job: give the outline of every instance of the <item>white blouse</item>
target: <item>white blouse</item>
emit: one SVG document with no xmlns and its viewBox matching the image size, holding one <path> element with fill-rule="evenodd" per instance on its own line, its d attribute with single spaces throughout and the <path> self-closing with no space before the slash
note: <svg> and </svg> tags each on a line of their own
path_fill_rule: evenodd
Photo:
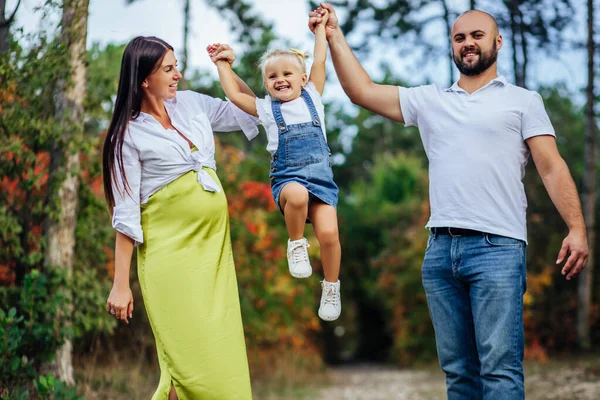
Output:
<svg viewBox="0 0 600 400">
<path fill-rule="evenodd" d="M 198 181 L 206 191 L 221 191 L 220 187 L 202 167 L 206 167 L 216 170 L 214 155 L 215 149 L 213 130 L 222 132 L 242 130 L 249 141 L 258 134 L 258 119 L 245 113 L 229 101 L 225 101 L 191 91 L 180 91 L 174 99 L 165 101 L 165 108 L 175 128 L 197 147 L 197 151 L 192 152 L 186 140 L 174 130 L 164 128 L 152 115 L 141 112 L 137 119 L 130 121 L 124 139 L 122 155 L 128 190 L 124 190 L 124 181 L 116 160 L 115 163 L 116 176 L 113 182 L 113 191 L 115 202 L 112 221 L 113 228 L 133 239 L 136 245 L 143 243 L 143 234 L 141 224 L 141 205 L 147 202 L 150 196 L 175 179 L 192 170 L 198 171 Z"/>
<path fill-rule="evenodd" d="M 279 130 L 273 115 L 271 103 L 271 97 L 267 95 L 264 99 L 256 99 L 257 112 L 261 123 L 264 127 L 266 131 L 268 140 L 267 149 L 271 154 L 277 151 L 279 139 Z M 311 122 L 312 118 L 308 106 L 302 96 L 287 102 L 281 103 L 281 112 L 286 125 L 290 125 Z M 321 97 L 313 83 L 309 81 L 304 87 L 310 96 L 314 104 L 321 123 L 321 128 L 326 141 L 327 140 L 325 128 L 324 111 L 324 106 L 322 102 Z"/>
</svg>

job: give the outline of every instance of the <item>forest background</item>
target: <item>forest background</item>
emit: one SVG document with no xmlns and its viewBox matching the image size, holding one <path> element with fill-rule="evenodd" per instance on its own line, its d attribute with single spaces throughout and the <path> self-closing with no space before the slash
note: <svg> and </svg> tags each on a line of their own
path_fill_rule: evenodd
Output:
<svg viewBox="0 0 600 400">
<path fill-rule="evenodd" d="M 36 11 L 43 21 L 58 20 L 53 29 L 21 30 L 16 12 L 23 2 L 0 0 L 0 399 L 55 398 L 114 398 L 116 392 L 132 398 L 156 376 L 157 366 L 153 340 L 133 267 L 131 280 L 137 305 L 131 325 L 120 325 L 103 310 L 114 272 L 114 235 L 103 199 L 101 179 L 101 146 L 115 98 L 121 57 L 126 42 L 86 44 L 89 0 L 41 1 Z M 343 255 L 342 272 L 344 312 L 336 323 L 322 323 L 315 314 L 321 289 L 317 279 L 293 280 L 286 271 L 284 224 L 270 196 L 265 134 L 248 143 L 240 133 L 216 134 L 218 173 L 228 195 L 234 251 L 251 373 L 255 382 L 279 381 L 303 385 L 302 378 L 337 364 L 361 362 L 385 363 L 400 367 L 428 365 L 436 360 L 435 343 L 419 272 L 428 233 L 424 226 L 429 216 L 427 162 L 417 129 L 408 128 L 351 105 L 343 96 L 330 64 L 328 89 L 337 94 L 325 98 L 328 141 L 334 155 L 334 175 L 340 188 L 339 221 Z M 597 0 L 571 0 L 370 1 L 335 1 L 344 29 L 358 56 L 380 83 L 403 85 L 426 84 L 430 79 L 415 83 L 414 70 L 429 71 L 429 78 L 443 70 L 447 87 L 458 77 L 449 54 L 448 32 L 457 15 L 472 7 L 495 14 L 505 39 L 501 70 L 514 84 L 539 91 L 555 128 L 560 151 L 569 166 L 582 197 L 592 252 L 586 274 L 566 282 L 554 262 L 567 229 L 549 198 L 531 162 L 524 181 L 528 199 L 528 289 L 524 299 L 527 359 L 542 364 L 559 355 L 597 354 L 600 347 L 600 272 L 595 268 L 597 207 L 598 47 Z M 192 53 L 204 52 L 204 47 L 190 44 L 191 9 L 201 3 L 228 22 L 237 49 L 236 71 L 258 95 L 265 93 L 256 64 L 260 55 L 275 44 L 296 47 L 294 38 L 282 38 L 254 2 L 235 0 L 206 1 L 172 0 L 182 13 L 183 47 L 177 51 L 185 78 L 184 87 L 217 97 L 224 97 L 213 70 L 187 67 Z M 311 256 L 317 277 L 322 274 L 316 240 L 308 227 Z M 553 79 L 552 66 L 563 62 L 570 75 Z"/>
</svg>

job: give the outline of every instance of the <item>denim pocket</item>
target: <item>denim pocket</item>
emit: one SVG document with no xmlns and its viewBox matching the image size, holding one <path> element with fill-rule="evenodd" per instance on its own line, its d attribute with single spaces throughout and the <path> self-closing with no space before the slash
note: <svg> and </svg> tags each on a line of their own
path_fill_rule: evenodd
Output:
<svg viewBox="0 0 600 400">
<path fill-rule="evenodd" d="M 323 152 L 321 148 L 321 142 L 319 136 L 317 136 L 322 134 L 321 133 L 310 133 L 291 136 L 285 139 L 286 153 L 286 166 L 304 166 L 318 163 L 323 161 Z"/>
<path fill-rule="evenodd" d="M 493 246 L 501 246 L 522 247 L 524 243 L 520 240 L 503 236 L 491 234 L 487 234 L 485 235 L 487 243 Z"/>
<path fill-rule="evenodd" d="M 435 235 L 432 231 L 429 235 L 426 246 L 425 252 L 427 252 L 433 243 Z"/>
</svg>

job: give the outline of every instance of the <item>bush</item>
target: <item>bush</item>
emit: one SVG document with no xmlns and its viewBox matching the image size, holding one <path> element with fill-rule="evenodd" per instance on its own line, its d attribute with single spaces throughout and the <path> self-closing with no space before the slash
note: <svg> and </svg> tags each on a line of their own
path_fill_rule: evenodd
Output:
<svg viewBox="0 0 600 400">
<path fill-rule="evenodd" d="M 63 289 L 67 286 L 67 280 L 63 271 L 56 269 L 50 269 L 46 271 L 33 270 L 26 276 L 22 287 L 0 287 L 0 363 L 1 367 L 0 386 L 9 390 L 27 387 L 38 374 L 43 363 L 50 361 L 58 348 L 62 345 L 69 330 L 66 325 L 67 315 L 65 311 L 69 306 L 69 299 Z"/>
<path fill-rule="evenodd" d="M 58 380 L 52 375 L 41 375 L 34 381 L 34 385 L 37 396 L 33 396 L 39 399 L 50 400 L 81 400 L 84 398 L 77 395 L 75 387 L 68 387 L 65 383 Z M 28 389 L 18 388 L 11 392 L 7 389 L 3 389 L 0 393 L 0 400 L 27 400 L 33 397 Z"/>
</svg>

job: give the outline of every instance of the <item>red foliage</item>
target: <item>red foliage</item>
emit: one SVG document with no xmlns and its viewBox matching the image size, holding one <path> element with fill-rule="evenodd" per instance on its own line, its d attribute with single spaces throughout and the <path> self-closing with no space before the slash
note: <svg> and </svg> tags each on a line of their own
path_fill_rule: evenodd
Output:
<svg viewBox="0 0 600 400">
<path fill-rule="evenodd" d="M 31 194 L 39 195 L 48 183 L 48 175 L 47 171 L 50 163 L 50 155 L 46 152 L 41 152 L 36 155 L 36 162 L 32 165 L 25 165 L 21 168 L 26 171 L 33 170 L 33 175 L 39 178 L 39 186 Z M 0 190 L 8 194 L 8 199 L 9 203 L 13 203 L 18 202 L 23 203 L 27 194 L 18 187 L 20 179 L 16 179 L 12 180 L 7 177 L 3 177 L 0 181 Z M 11 152 L 9 152 L 4 155 L 0 155 L 7 158 L 9 160 L 13 160 L 18 164 L 22 161 Z M 33 178 L 28 172 L 24 172 L 22 178 L 23 179 L 29 179 Z M 26 152 L 28 150 L 25 145 L 21 145 Z"/>
<path fill-rule="evenodd" d="M 541 344 L 538 338 L 534 338 L 530 345 L 525 348 L 524 358 L 528 360 L 538 361 L 536 362 L 544 363 L 548 362 L 548 355 L 546 350 Z"/>
<path fill-rule="evenodd" d="M 35 161 L 31 163 L 24 162 L 22 158 L 16 155 L 12 152 L 8 152 L 0 155 L 11 161 L 18 165 L 23 172 L 20 178 L 14 179 L 5 176 L 0 181 L 0 189 L 6 197 L 8 205 L 16 210 L 23 209 L 23 207 L 32 207 L 26 199 L 43 197 L 48 183 L 48 169 L 50 162 L 50 155 L 46 152 L 41 152 L 36 154 Z M 22 226 L 22 228 L 27 234 L 27 245 L 30 251 L 35 252 L 40 251 L 40 246 L 42 234 L 41 220 L 31 220 L 28 226 Z M 0 265 L 0 285 L 9 285 L 14 284 L 15 276 L 15 262 L 8 261 L 7 265 Z M 28 192 L 18 185 L 25 180 L 35 182 L 33 189 Z M 24 152 L 30 151 L 24 144 L 20 144 Z M 16 137 L 14 141 L 20 141 Z"/>
<path fill-rule="evenodd" d="M 80 156 L 81 162 L 81 169 L 80 176 L 83 183 L 88 186 L 94 195 L 100 198 L 104 198 L 103 180 L 102 175 L 92 176 L 88 171 L 84 169 L 86 164 L 92 162 L 87 155 L 83 154 Z"/>
<path fill-rule="evenodd" d="M 245 224 L 246 227 L 251 234 L 256 235 L 258 232 L 258 228 L 256 224 L 250 221 L 246 221 Z"/>
<path fill-rule="evenodd" d="M 18 211 L 24 207 L 32 207 L 28 199 L 42 199 L 46 194 L 48 183 L 48 174 L 51 158 L 49 152 L 40 152 L 35 155 L 35 161 L 31 162 L 11 152 L 6 152 L 0 156 L 15 163 L 23 173 L 15 179 L 11 179 L 5 176 L 0 179 L 0 189 L 6 197 L 8 205 Z M 27 244 L 29 251 L 39 252 L 42 238 L 42 221 L 35 219 L 30 222 L 29 226 L 22 226 L 23 231 L 27 232 Z M 92 176 L 87 170 L 81 170 L 81 184 L 90 187 L 93 194 L 99 197 L 103 197 L 103 184 L 101 176 Z M 15 275 L 14 271 L 15 265 L 9 264 L 0 266 L 0 285 L 10 285 L 14 283 Z M 111 249 L 106 249 L 109 254 L 109 262 L 106 267 L 109 272 L 114 271 L 114 263 Z M 19 184 L 25 181 L 31 181 L 35 182 L 32 190 L 27 191 Z M 24 153 L 31 151 L 27 146 L 21 143 L 21 147 Z M 82 155 L 83 166 L 87 158 Z M 15 137 L 14 141 L 19 141 L 19 137 Z"/>
<path fill-rule="evenodd" d="M 14 271 L 14 266 L 2 265 L 0 265 L 0 285 L 7 286 L 14 284 L 16 276 L 15 272 Z"/>
<path fill-rule="evenodd" d="M 242 182 L 239 186 L 243 196 L 248 199 L 253 199 L 258 201 L 260 205 L 264 206 L 268 211 L 273 211 L 277 208 L 272 198 L 270 185 L 267 183 L 258 182 L 254 181 L 248 181 L 246 182 Z"/>
</svg>

